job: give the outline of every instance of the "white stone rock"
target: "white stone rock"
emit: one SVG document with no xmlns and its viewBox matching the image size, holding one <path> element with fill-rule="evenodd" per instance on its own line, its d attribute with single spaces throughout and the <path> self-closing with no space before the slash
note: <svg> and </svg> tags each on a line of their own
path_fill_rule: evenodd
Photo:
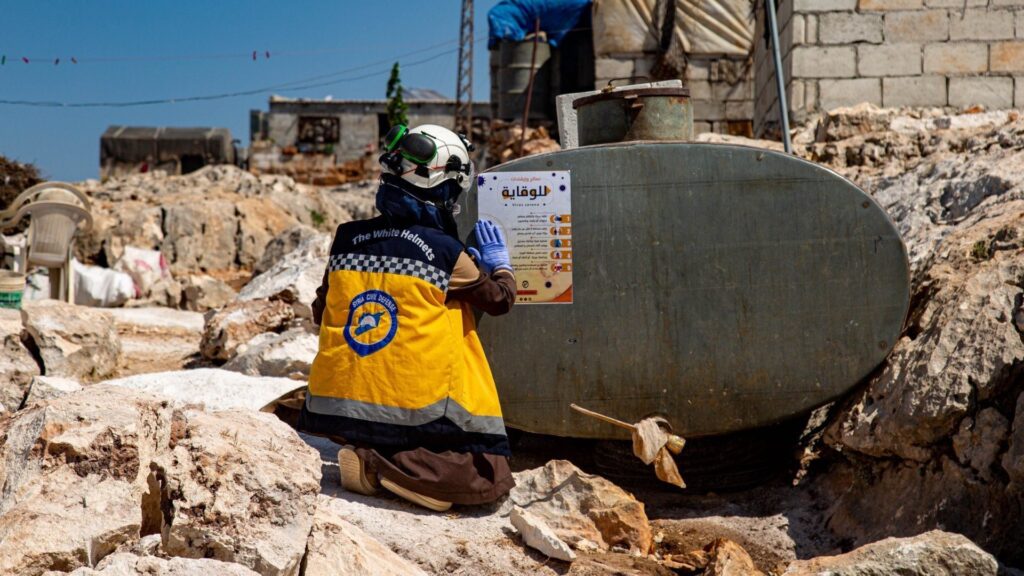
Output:
<svg viewBox="0 0 1024 576">
<path fill-rule="evenodd" d="M 25 408 L 39 402 L 63 396 L 81 390 L 82 386 L 77 381 L 65 378 L 49 376 L 35 376 L 31 383 L 24 404 Z"/>
<path fill-rule="evenodd" d="M 553 530 L 539 518 L 519 507 L 515 506 L 510 514 L 510 521 L 512 525 L 519 533 L 526 545 L 539 551 L 548 557 L 567 562 L 575 561 L 576 555 L 572 549 L 555 534 Z"/>
<path fill-rule="evenodd" d="M 426 576 L 425 572 L 414 564 L 403 558 L 331 510 L 329 506 L 322 505 L 317 508 L 307 546 L 307 552 L 304 562 L 304 576 Z M 328 497 L 320 496 L 321 502 Z"/>
<path fill-rule="evenodd" d="M 112 375 L 116 370 L 121 357 L 121 343 L 113 317 L 109 314 L 92 308 L 77 306 L 53 300 L 24 303 L 21 311 L 24 328 L 38 349 L 46 375 L 70 377 L 86 381 L 96 381 Z"/>
<path fill-rule="evenodd" d="M 831 575 L 854 576 L 872 576 L 882 574 L 899 574 L 903 576 L 995 576 L 998 571 L 998 562 L 992 556 L 963 536 L 936 530 L 908 538 L 889 538 L 861 547 L 842 555 L 794 561 L 787 569 L 783 576 L 822 576 Z"/>
<path fill-rule="evenodd" d="M 94 569 L 85 567 L 75 570 L 68 576 L 258 576 L 259 573 L 241 565 L 209 559 L 173 558 L 162 558 L 150 556 L 138 556 L 124 552 L 112 554 L 102 559 Z M 48 572 L 45 576 L 56 576 L 64 572 Z"/>
<path fill-rule="evenodd" d="M 104 384 L 156 394 L 172 399 L 179 403 L 201 405 L 212 411 L 239 409 L 258 411 L 272 410 L 276 400 L 304 387 L 306 383 L 287 378 L 255 377 L 223 369 L 206 368 L 200 369 L 137 375 L 108 381 Z"/>
<path fill-rule="evenodd" d="M 237 355 L 222 367 L 226 370 L 230 370 L 253 376 L 264 376 L 283 377 L 304 380 L 308 377 L 311 365 L 318 351 L 319 343 L 319 336 L 308 329 L 300 327 L 281 333 L 267 333 L 257 336 L 245 345 L 239 347 Z"/>
<path fill-rule="evenodd" d="M 254 278 L 243 288 L 238 297 L 240 301 L 266 299 L 283 301 L 293 306 L 296 316 L 302 318 L 312 318 L 311 305 L 316 296 L 316 290 L 321 284 L 327 263 L 331 241 L 331 236 L 324 234 L 309 238 L 296 249 L 283 257 L 264 273 Z"/>
</svg>

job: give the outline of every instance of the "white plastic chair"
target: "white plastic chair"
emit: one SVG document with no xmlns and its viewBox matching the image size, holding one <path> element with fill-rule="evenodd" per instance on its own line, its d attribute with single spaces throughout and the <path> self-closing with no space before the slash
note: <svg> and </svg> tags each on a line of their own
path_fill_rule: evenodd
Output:
<svg viewBox="0 0 1024 576">
<path fill-rule="evenodd" d="M 92 223 L 88 199 L 72 186 L 62 183 L 43 183 L 23 192 L 15 201 L 16 212 L 10 217 L 10 209 L 0 214 L 0 230 L 13 227 L 26 217 L 31 218 L 27 234 L 27 252 L 24 264 L 18 268 L 25 270 L 34 265 L 48 268 L 50 272 L 51 297 L 74 303 L 74 281 L 72 265 L 73 240 L 77 232 L 90 230 Z"/>
</svg>

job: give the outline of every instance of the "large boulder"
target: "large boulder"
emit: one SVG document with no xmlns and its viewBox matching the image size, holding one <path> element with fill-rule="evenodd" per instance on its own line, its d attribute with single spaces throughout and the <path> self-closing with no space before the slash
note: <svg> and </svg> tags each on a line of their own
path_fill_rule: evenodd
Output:
<svg viewBox="0 0 1024 576">
<path fill-rule="evenodd" d="M 1015 408 L 1024 389 L 1024 324 L 1021 320 L 1021 304 L 1024 299 L 1024 200 L 989 205 L 949 233 L 920 275 L 907 328 L 888 360 L 864 387 L 838 407 L 824 433 L 830 465 L 818 481 L 830 506 L 828 525 L 835 535 L 859 545 L 890 536 L 913 535 L 936 527 L 957 531 L 1010 562 L 1024 562 L 1024 488 L 1019 471 L 1021 412 Z"/>
<path fill-rule="evenodd" d="M 20 314 L 17 310 L 5 309 L 0 308 L 0 408 L 0 414 L 18 410 L 26 396 L 32 379 L 40 373 L 40 368 L 30 351 L 22 340 L 22 324 Z"/>
<path fill-rule="evenodd" d="M 257 572 L 239 564 L 228 563 L 210 559 L 164 558 L 153 556 L 139 556 L 129 553 L 119 552 L 106 557 L 98 563 L 95 569 L 86 567 L 79 568 L 70 573 L 70 576 L 258 576 Z M 53 576 L 64 575 L 64 572 L 48 572 L 43 576 Z"/>
<path fill-rule="evenodd" d="M 280 259 L 267 271 L 255 277 L 240 291 L 238 299 L 242 301 L 263 300 L 267 299 L 286 303 L 292 306 L 296 317 L 305 318 L 312 318 L 311 305 L 316 296 L 316 289 L 320 287 L 328 261 L 331 239 L 330 235 L 317 235 L 306 240 L 297 248 Z"/>
<path fill-rule="evenodd" d="M 170 438 L 170 450 L 162 452 L 152 464 L 160 495 L 162 548 L 168 555 L 194 558 L 209 558 L 242 564 L 265 576 L 289 576 L 298 572 L 312 524 L 320 486 L 320 458 L 286 425 L 270 414 L 233 410 L 214 414 L 188 410 Z"/>
<path fill-rule="evenodd" d="M 216 270 L 229 269 L 236 265 L 237 253 L 236 233 L 239 227 L 239 220 L 235 212 L 234 203 L 228 200 L 215 200 L 209 199 L 203 202 L 183 202 L 164 206 L 163 229 L 167 232 L 159 249 L 168 257 L 173 273 L 197 270 Z"/>
<path fill-rule="evenodd" d="M 296 219 L 276 203 L 268 199 L 262 198 L 246 198 L 234 203 L 239 223 L 238 235 L 237 264 L 243 268 L 251 268 L 261 259 L 268 244 L 276 237 L 291 227 L 297 225 Z"/>
<path fill-rule="evenodd" d="M 321 505 L 317 509 L 308 542 L 303 575 L 308 576 L 332 576 L 342 574 L 349 576 L 425 576 L 425 572 L 414 564 L 403 558 L 349 522 L 325 505 Z M 328 497 L 321 496 L 322 501 Z"/>
<path fill-rule="evenodd" d="M 271 268 L 286 255 L 297 249 L 308 239 L 322 235 L 315 228 L 302 224 L 296 224 L 274 237 L 265 247 L 261 256 L 253 267 L 253 274 L 258 275 L 267 271 Z"/>
<path fill-rule="evenodd" d="M 124 368 L 118 373 L 125 375 L 180 369 L 195 360 L 198 355 L 204 326 L 204 317 L 200 313 L 161 307 L 112 309 L 108 312 L 114 317 L 121 343 Z"/>
<path fill-rule="evenodd" d="M 168 398 L 182 405 L 201 406 L 210 411 L 219 411 L 240 408 L 257 411 L 272 411 L 276 401 L 304 387 L 304 383 L 292 379 L 268 377 L 254 377 L 216 368 L 202 368 L 189 370 L 142 374 L 106 381 L 103 384 L 145 392 Z"/>
<path fill-rule="evenodd" d="M 173 413 L 168 403 L 157 398 L 98 386 L 87 391 L 29 407 L 0 425 L 0 559 L 0 573 L 34 575 L 50 570 L 67 570 L 90 565 L 120 547 L 160 529 L 159 500 L 146 499 L 149 465 L 169 441 Z"/>
<path fill-rule="evenodd" d="M 246 344 L 239 347 L 237 355 L 222 367 L 226 369 L 254 376 L 286 377 L 303 380 L 307 379 L 314 359 L 318 352 L 319 338 L 315 332 L 304 326 L 281 333 L 267 333 L 256 336 Z"/>
<path fill-rule="evenodd" d="M 566 460 L 552 460 L 543 467 L 518 473 L 516 483 L 505 506 L 507 514 L 515 506 L 521 507 L 552 529 L 561 540 L 576 547 L 583 539 L 595 543 L 605 551 L 616 545 L 645 556 L 652 546 L 652 532 L 643 504 L 632 495 L 602 477 L 587 474 Z"/>
<path fill-rule="evenodd" d="M 182 281 L 182 293 L 181 304 L 183 309 L 199 312 L 203 312 L 221 308 L 235 299 L 237 292 L 226 283 L 211 276 L 199 274 L 193 274 L 185 277 Z"/>
<path fill-rule="evenodd" d="M 23 304 L 22 317 L 24 328 L 42 360 L 44 373 L 49 376 L 61 376 L 86 381 L 96 381 L 114 374 L 121 359 L 121 342 L 114 319 L 110 314 L 91 308 L 77 306 L 53 300 L 27 302 Z"/>
<path fill-rule="evenodd" d="M 260 299 L 234 302 L 217 311 L 211 311 L 206 314 L 200 350 L 203 357 L 213 360 L 228 360 L 234 356 L 239 346 L 247 343 L 257 335 L 268 332 L 282 332 L 295 317 L 294 308 L 286 302 Z"/>
<path fill-rule="evenodd" d="M 898 574 L 902 576 L 995 576 L 998 572 L 998 564 L 995 559 L 964 536 L 936 530 L 908 538 L 890 538 L 864 546 L 842 555 L 821 557 L 808 560 L 797 560 L 788 567 L 783 576 L 871 576 L 887 574 Z"/>
<path fill-rule="evenodd" d="M 318 455 L 301 441 L 291 429 L 270 415 L 238 410 L 213 413 L 175 407 L 168 399 L 114 386 L 94 385 L 88 389 L 30 406 L 0 424 L 0 573 L 35 575 L 51 570 L 66 571 L 92 566 L 116 550 L 136 547 L 144 536 L 160 534 L 162 551 L 172 555 L 193 558 L 209 558 L 238 563 L 264 575 L 294 574 L 303 555 L 319 488 L 320 471 Z"/>
</svg>

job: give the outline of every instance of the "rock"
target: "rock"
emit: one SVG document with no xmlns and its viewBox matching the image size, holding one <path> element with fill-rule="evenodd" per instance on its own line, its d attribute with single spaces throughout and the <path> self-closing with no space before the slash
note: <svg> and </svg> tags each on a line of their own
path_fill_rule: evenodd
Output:
<svg viewBox="0 0 1024 576">
<path fill-rule="evenodd" d="M 24 406 L 27 407 L 43 401 L 67 395 L 82 390 L 82 386 L 76 381 L 60 377 L 44 376 L 36 376 L 32 380 L 29 390 L 24 402 Z"/>
<path fill-rule="evenodd" d="M 18 310 L 0 309 L 0 369 L 0 403 L 6 411 L 17 411 L 25 398 L 33 378 L 40 374 L 40 368 L 30 351 L 22 340 L 22 324 Z"/>
<path fill-rule="evenodd" d="M 257 576 L 259 574 L 242 565 L 207 559 L 173 558 L 162 558 L 151 556 L 139 556 L 127 553 L 115 553 L 101 560 L 95 569 L 83 567 L 72 571 L 69 576 Z M 46 576 L 62 574 L 64 572 L 48 572 Z"/>
<path fill-rule="evenodd" d="M 823 576 L 827 575 L 858 576 L 873 576 L 879 574 L 899 574 L 903 576 L 956 576 L 969 574 L 973 576 L 997 575 L 999 565 L 994 558 L 963 536 L 935 530 L 910 538 L 890 538 L 864 546 L 846 554 L 794 561 L 786 571 L 784 576 Z"/>
<path fill-rule="evenodd" d="M 1017 491 L 1024 489 L 1024 391 L 1017 397 L 1013 428 L 1008 447 L 1001 460 L 1001 465 L 1008 475 L 1011 483 Z"/>
<path fill-rule="evenodd" d="M 313 527 L 309 536 L 303 574 L 307 576 L 333 576 L 342 574 L 356 576 L 425 576 L 425 572 L 414 564 L 403 558 L 325 506 L 319 506 L 314 517 Z"/>
<path fill-rule="evenodd" d="M 567 562 L 572 562 L 576 557 L 575 552 L 564 542 L 540 519 L 519 507 L 514 506 L 510 515 L 510 521 L 512 525 L 519 533 L 526 545 L 539 551 L 548 557 Z"/>
<path fill-rule="evenodd" d="M 829 468 L 815 480 L 827 505 L 828 527 L 837 538 L 859 545 L 895 535 L 910 535 L 937 528 L 959 532 L 1011 564 L 1024 561 L 1024 493 L 1014 481 L 1015 444 L 1010 435 L 1021 427 L 1014 405 L 1024 389 L 1019 373 L 1024 363 L 1024 342 L 1015 321 L 1024 298 L 1024 201 L 989 204 L 949 233 L 920 275 L 906 331 L 888 359 L 866 385 L 837 407 L 823 437 L 832 454 Z"/>
<path fill-rule="evenodd" d="M 116 551 L 141 547 L 141 538 L 160 533 L 162 551 L 174 556 L 215 559 L 240 563 L 264 575 L 295 574 L 304 551 L 319 487 L 320 471 L 317 454 L 302 442 L 292 430 L 272 416 L 248 411 L 227 411 L 214 414 L 188 409 L 177 409 L 165 398 L 103 384 L 28 407 L 0 424 L 0 573 L 35 575 L 51 570 L 67 571 L 94 565 Z"/>
<path fill-rule="evenodd" d="M 233 166 L 208 166 L 184 176 L 168 176 L 158 171 L 82 183 L 81 187 L 93 200 L 94 228 L 76 244 L 76 253 L 82 262 L 117 262 L 127 245 L 161 250 L 176 276 L 206 270 L 234 270 L 253 266 L 261 259 L 268 242 L 286 229 L 299 223 L 332 232 L 339 223 L 371 215 L 376 182 L 370 181 L 327 189 L 299 184 L 286 176 L 257 176 Z"/>
<path fill-rule="evenodd" d="M 160 248 L 171 264 L 172 271 L 176 274 L 188 271 L 203 270 L 220 270 L 232 268 L 236 264 L 237 250 L 236 236 L 239 225 L 233 202 L 226 200 L 207 200 L 200 204 L 191 202 L 164 206 L 163 228 L 166 233 Z"/>
<path fill-rule="evenodd" d="M 959 462 L 974 469 L 982 479 L 988 481 L 992 480 L 992 467 L 996 462 L 1001 446 L 1009 430 L 1009 421 L 993 408 L 985 408 L 976 414 L 976 420 L 969 417 L 964 418 L 960 424 L 959 431 L 952 438 L 953 449 Z"/>
<path fill-rule="evenodd" d="M 306 240 L 295 250 L 287 254 L 279 260 L 267 271 L 253 278 L 239 293 L 238 301 L 246 301 L 266 299 L 288 303 L 294 308 L 295 316 L 301 318 L 312 318 L 311 304 L 316 296 L 316 290 L 321 285 L 329 254 L 331 237 L 327 235 L 319 235 Z"/>
<path fill-rule="evenodd" d="M 1005 233 L 1024 239 L 1024 200 L 1006 205 L 1001 213 L 954 234 L 943 243 L 943 253 L 928 270 L 919 287 L 906 336 L 901 339 L 879 375 L 830 428 L 827 437 L 832 444 L 873 456 L 894 456 L 923 462 L 930 458 L 932 445 L 953 435 L 974 403 L 988 401 L 1006 390 L 1013 366 L 1024 361 L 1024 343 L 1012 320 L 1024 294 L 1021 284 L 1024 250 L 1019 244 L 1001 249 L 981 261 L 971 254 L 975 245 Z"/>
<path fill-rule="evenodd" d="M 256 336 L 246 344 L 239 346 L 236 356 L 222 367 L 226 370 L 230 370 L 253 376 L 266 376 L 283 377 L 304 380 L 308 377 L 311 365 L 318 351 L 319 343 L 319 335 L 304 327 L 289 330 L 280 334 L 267 333 Z"/>
<path fill-rule="evenodd" d="M 199 312 L 222 308 L 235 299 L 237 292 L 224 282 L 216 278 L 206 275 L 187 275 L 182 282 L 182 293 L 181 304 L 184 309 Z"/>
<path fill-rule="evenodd" d="M 87 566 L 140 537 L 140 533 L 159 531 L 159 518 L 147 517 L 147 508 L 141 510 L 150 464 L 159 449 L 169 441 L 173 411 L 160 399 L 96 385 L 85 392 L 73 394 L 29 407 L 0 425 L 0 520 L 0 574 L 40 574 L 48 570 L 72 570 L 80 566 Z"/>
<path fill-rule="evenodd" d="M 523 508 L 551 528 L 562 541 L 572 545 L 584 539 L 597 543 L 603 551 L 617 545 L 645 555 L 649 552 L 652 541 L 652 533 L 643 505 L 630 494 L 603 478 L 585 473 L 566 460 L 552 460 L 543 467 L 516 473 L 516 483 L 505 506 L 507 513 L 514 504 Z"/>
<path fill-rule="evenodd" d="M 321 234 L 315 228 L 302 224 L 296 224 L 283 231 L 267 243 L 262 254 L 253 267 L 253 274 L 258 275 L 267 271 L 271 268 L 286 255 L 297 249 L 306 241 Z"/>
<path fill-rule="evenodd" d="M 114 317 L 122 345 L 123 367 L 119 374 L 125 376 L 137 373 L 147 373 L 181 369 L 198 358 L 204 324 L 203 314 L 161 307 L 113 309 L 108 312 Z"/>
<path fill-rule="evenodd" d="M 291 227 L 297 225 L 296 219 L 276 203 L 266 198 L 245 198 L 235 203 L 235 208 L 239 223 L 238 236 L 237 264 L 244 268 L 252 268 L 262 257 L 268 244 L 276 237 Z"/>
<path fill-rule="evenodd" d="M 102 379 L 114 373 L 121 358 L 121 344 L 113 317 L 109 313 L 52 300 L 25 302 L 21 311 L 24 328 L 41 356 L 45 375 L 68 377 L 88 382 Z"/>
<path fill-rule="evenodd" d="M 294 308 L 286 302 L 266 300 L 247 300 L 232 303 L 220 310 L 208 312 L 205 318 L 205 324 L 200 349 L 203 357 L 213 360 L 228 360 L 234 356 L 238 347 L 250 341 L 253 337 L 266 332 L 281 332 L 295 316 Z"/>
<path fill-rule="evenodd" d="M 265 576 L 285 576 L 297 573 L 312 526 L 320 485 L 320 458 L 289 427 L 272 415 L 248 411 L 232 410 L 213 414 L 189 410 L 173 436 L 171 450 L 161 453 L 152 465 L 159 485 L 162 520 L 163 549 L 168 555 L 194 558 L 208 558 L 242 564 Z"/>
<path fill-rule="evenodd" d="M 276 400 L 304 387 L 304 383 L 292 379 L 265 377 L 253 377 L 221 369 L 204 368 L 191 370 L 144 374 L 103 382 L 103 384 L 150 393 L 171 399 L 182 405 L 200 405 L 211 411 L 242 409 L 257 411 L 271 411 Z"/>
<path fill-rule="evenodd" d="M 704 549 L 708 554 L 708 563 L 703 573 L 704 576 L 765 576 L 762 572 L 756 568 L 753 561 L 749 555 L 741 546 L 730 540 L 724 539 L 717 539 Z"/>
</svg>

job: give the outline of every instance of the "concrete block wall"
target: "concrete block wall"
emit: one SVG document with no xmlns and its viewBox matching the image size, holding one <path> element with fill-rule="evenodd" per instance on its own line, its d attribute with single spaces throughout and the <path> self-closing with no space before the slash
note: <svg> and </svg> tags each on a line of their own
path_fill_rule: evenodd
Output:
<svg viewBox="0 0 1024 576">
<path fill-rule="evenodd" d="M 694 134 L 706 132 L 752 135 L 754 112 L 754 72 L 753 59 L 721 56 L 686 55 L 686 71 L 681 79 L 690 90 L 694 113 Z M 624 78 L 650 77 L 652 69 L 657 65 L 657 55 L 648 53 L 610 55 L 597 58 L 595 62 L 595 89 L 603 89 L 611 79 Z M 624 80 L 614 83 L 618 85 L 631 83 Z"/>
<path fill-rule="evenodd" d="M 990 109 L 1024 107 L 1024 0 L 781 0 L 779 10 L 780 41 L 787 80 L 787 96 L 791 120 L 798 122 L 820 110 L 866 102 L 886 107 L 909 106 L 967 107 L 981 104 Z M 755 79 L 754 134 L 765 135 L 777 130 L 779 115 L 771 53 L 762 38 L 765 24 L 763 3 L 759 3 L 754 59 Z"/>
</svg>

